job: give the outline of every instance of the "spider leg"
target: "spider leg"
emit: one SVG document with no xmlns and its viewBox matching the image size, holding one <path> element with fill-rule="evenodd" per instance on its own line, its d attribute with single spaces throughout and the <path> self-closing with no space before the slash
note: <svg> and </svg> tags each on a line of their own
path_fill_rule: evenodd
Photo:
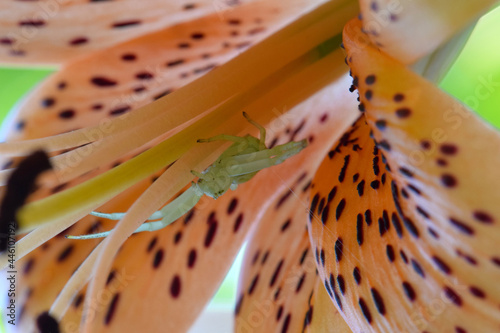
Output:
<svg viewBox="0 0 500 333">
<path fill-rule="evenodd" d="M 83 240 L 90 239 L 103 238 L 107 236 L 111 233 L 111 231 L 108 231 L 99 233 L 92 234 L 76 236 L 70 235 L 65 235 L 65 238 L 70 239 L 76 239 Z"/>
<path fill-rule="evenodd" d="M 280 145 L 273 148 L 260 151 L 248 154 L 236 156 L 232 157 L 232 158 L 227 171 L 229 176 L 234 177 L 259 171 L 268 167 L 280 164 L 288 158 L 300 152 L 307 144 L 306 139 L 298 142 L 290 142 L 286 144 Z"/>
<path fill-rule="evenodd" d="M 136 233 L 147 231 L 155 231 L 163 228 L 175 221 L 193 208 L 203 195 L 203 192 L 198 188 L 196 184 L 192 184 L 192 186 L 179 196 L 159 211 L 153 214 L 154 215 L 160 212 L 162 220 L 154 222 L 144 223 L 137 229 L 133 232 Z M 112 230 L 110 231 L 94 234 L 75 236 L 67 235 L 66 238 L 71 239 L 89 239 L 102 238 L 108 236 Z"/>
<path fill-rule="evenodd" d="M 194 170 L 191 170 L 191 173 L 195 176 L 201 179 L 203 179 L 203 174 Z"/>
<path fill-rule="evenodd" d="M 122 219 L 125 214 L 126 213 L 103 213 L 95 211 L 93 211 L 89 214 L 98 217 L 104 218 L 112 220 L 118 220 Z"/>
<path fill-rule="evenodd" d="M 204 194 L 198 187 L 197 183 L 192 183 L 191 187 L 159 211 L 164 215 L 161 221 L 145 223 L 140 226 L 135 232 L 148 231 L 155 231 L 163 228 L 167 226 L 172 223 L 192 209 L 198 202 Z"/>
<path fill-rule="evenodd" d="M 247 120 L 249 122 L 257 128 L 259 129 L 260 133 L 260 139 L 259 148 L 262 149 L 266 149 L 265 143 L 266 135 L 266 129 L 262 126 L 250 118 L 248 114 L 245 112 L 243 112 L 243 115 Z"/>
<path fill-rule="evenodd" d="M 105 218 L 111 220 L 120 220 L 124 217 L 126 213 L 103 213 L 94 211 L 89 214 L 98 217 Z M 162 212 L 158 211 L 154 213 L 148 218 L 148 221 L 153 220 L 161 219 L 163 217 Z"/>
</svg>

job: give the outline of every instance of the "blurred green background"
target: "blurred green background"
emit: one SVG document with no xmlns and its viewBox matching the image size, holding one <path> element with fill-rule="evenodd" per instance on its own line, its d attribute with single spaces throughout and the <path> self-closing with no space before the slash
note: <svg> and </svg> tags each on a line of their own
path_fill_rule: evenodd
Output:
<svg viewBox="0 0 500 333">
<path fill-rule="evenodd" d="M 442 88 L 457 98 L 463 101 L 480 114 L 481 116 L 500 129 L 500 40 L 498 36 L 500 32 L 500 6 L 482 18 L 474 30 L 464 49 L 446 76 L 441 83 Z"/>
<path fill-rule="evenodd" d="M 496 43 L 500 29 L 500 7 L 483 17 L 475 29 L 462 53 L 441 83 L 441 87 L 448 92 L 471 106 L 483 117 L 496 127 L 500 129 L 500 113 L 498 109 L 500 105 L 500 43 Z M 41 80 L 50 74 L 52 70 L 42 69 L 0 68 L 0 120 L 2 120 L 13 106 Z M 211 305 L 217 307 L 224 306 L 233 306 L 235 298 L 235 291 L 237 282 L 238 268 L 241 263 L 241 253 L 235 264 L 214 299 Z M 482 93 L 489 92 L 485 98 Z M 477 94 L 477 89 L 481 89 L 481 93 Z M 0 321 L 0 333 L 3 331 Z M 490 83 L 485 85 L 485 81 Z"/>
</svg>

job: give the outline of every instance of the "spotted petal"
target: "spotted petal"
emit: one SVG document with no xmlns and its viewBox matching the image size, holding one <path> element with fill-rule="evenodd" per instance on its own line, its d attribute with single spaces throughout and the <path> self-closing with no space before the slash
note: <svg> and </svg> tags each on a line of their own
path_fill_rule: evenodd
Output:
<svg viewBox="0 0 500 333">
<path fill-rule="evenodd" d="M 398 325 L 397 319 L 406 320 L 401 314 L 394 312 L 402 306 L 398 297 L 401 293 L 401 277 L 396 274 L 397 270 L 385 256 L 386 249 L 393 249 L 392 241 L 397 241 L 396 227 L 390 230 L 390 218 L 392 213 L 397 214 L 391 195 L 390 175 L 384 168 L 380 152 L 369 135 L 370 129 L 362 116 L 330 150 L 313 180 L 312 201 L 310 208 L 310 224 L 311 236 L 321 279 L 324 283 L 331 299 L 353 331 L 386 331 L 390 326 L 396 331 L 406 331 L 407 327 Z M 370 290 L 374 290 L 381 300 L 372 297 Z M 395 247 L 389 259 L 393 258 Z M 380 309 L 377 314 L 377 305 Z"/>
<path fill-rule="evenodd" d="M 490 153 L 500 151 L 500 135 L 461 104 L 374 47 L 361 42 L 367 38 L 362 34 L 360 21 L 353 20 L 347 26 L 343 35 L 347 56 L 366 116 L 362 116 L 344 138 L 333 148 L 316 175 L 317 192 L 312 201 L 312 236 L 320 253 L 324 250 L 325 268 L 320 268 L 320 275 L 326 279 L 332 292 L 332 299 L 353 330 L 396 332 L 448 331 L 465 332 L 476 330 L 492 333 L 499 326 L 498 307 L 499 295 L 496 283 L 500 277 L 499 253 L 497 245 L 499 234 L 497 221 L 500 214 L 494 200 L 498 186 L 493 165 L 498 165 L 498 154 Z"/>
<path fill-rule="evenodd" d="M 314 139 L 307 149 L 307 154 L 302 154 L 288 164 L 287 169 L 281 169 L 275 175 L 280 185 L 280 190 L 276 192 L 267 205 L 260 222 L 250 237 L 246 250 L 237 296 L 236 321 L 235 332 L 242 332 L 252 330 L 256 332 L 298 332 L 308 327 L 313 317 L 309 302 L 317 280 L 315 263 L 306 227 L 308 201 L 311 178 L 328 146 L 342 133 L 355 116 L 355 102 L 347 91 L 349 82 L 344 78 L 331 87 L 309 100 L 302 108 L 303 114 L 307 113 L 307 118 L 302 119 L 302 114 L 289 125 L 288 136 L 280 137 L 280 142 L 314 134 Z"/>
<path fill-rule="evenodd" d="M 286 23 L 321 1 L 297 0 L 284 7 L 279 1 L 271 1 L 252 3 L 233 8 L 222 17 L 217 14 L 213 14 L 142 36 L 95 53 L 66 65 L 59 71 L 48 78 L 20 104 L 9 136 L 10 140 L 38 138 L 62 133 L 97 124 L 103 119 L 109 117 L 114 118 L 152 102 L 176 90 L 237 55 L 247 48 L 274 32 Z M 95 5 L 106 2 L 95 2 Z"/>
<path fill-rule="evenodd" d="M 442 230 L 441 235 L 453 243 L 458 239 L 464 246 L 462 250 L 480 252 L 483 261 L 492 264 L 499 253 L 494 246 L 500 239 L 500 208 L 497 204 L 498 194 L 498 181 L 496 165 L 500 164 L 500 133 L 465 106 L 401 65 L 384 56 L 373 47 L 367 47 L 364 53 L 351 53 L 354 35 L 361 33 L 353 21 L 345 30 L 345 39 L 354 75 L 357 79 L 361 101 L 366 109 L 367 120 L 374 130 L 374 136 L 380 147 L 386 151 L 388 161 L 395 173 L 394 177 L 400 186 L 410 193 L 408 203 L 402 204 L 424 223 Z M 488 91 L 499 84 L 490 80 L 477 90 L 480 94 Z M 455 254 L 456 250 L 449 246 L 446 250 Z M 491 273 L 500 273 L 494 269 Z"/>
<path fill-rule="evenodd" d="M 168 1 L 156 0 L 139 3 L 133 0 L 117 1 L 21 1 L 1 2 L 0 8 L 0 60 L 5 63 L 38 64 L 59 64 L 98 50 L 102 50 L 122 42 L 187 21 L 194 20 L 205 15 L 216 14 L 223 20 L 240 4 L 247 1 Z M 200 32 L 194 30 L 190 33 L 196 34 Z"/>
</svg>

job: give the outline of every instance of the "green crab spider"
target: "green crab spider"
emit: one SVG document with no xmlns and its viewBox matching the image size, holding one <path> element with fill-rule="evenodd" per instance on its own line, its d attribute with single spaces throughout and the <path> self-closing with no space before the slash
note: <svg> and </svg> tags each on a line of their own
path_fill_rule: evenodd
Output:
<svg viewBox="0 0 500 333">
<path fill-rule="evenodd" d="M 230 141 L 234 143 L 223 152 L 217 160 L 204 171 L 200 173 L 192 170 L 192 174 L 199 178 L 197 182 L 192 182 L 190 187 L 174 200 L 160 210 L 152 214 L 146 221 L 161 220 L 152 222 L 143 223 L 134 233 L 159 230 L 167 226 L 191 210 L 202 197 L 206 195 L 216 199 L 225 193 L 228 189 L 235 190 L 239 184 L 246 182 L 252 178 L 261 170 L 281 163 L 290 157 L 295 155 L 307 146 L 307 140 L 297 142 L 293 141 L 268 149 L 265 144 L 266 129 L 254 121 L 243 111 L 243 116 L 260 131 L 260 139 L 249 135 L 242 137 L 222 134 L 206 139 L 201 139 L 196 142 Z M 126 213 L 108 213 L 91 212 L 91 215 L 112 220 L 121 220 Z M 87 239 L 102 238 L 108 236 L 111 231 L 100 233 L 76 236 L 65 236 L 70 239 Z"/>
</svg>

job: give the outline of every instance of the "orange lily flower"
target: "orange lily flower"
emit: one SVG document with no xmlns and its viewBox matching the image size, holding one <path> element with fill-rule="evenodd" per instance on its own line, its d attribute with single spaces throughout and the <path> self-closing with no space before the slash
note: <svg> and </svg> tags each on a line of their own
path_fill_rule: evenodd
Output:
<svg viewBox="0 0 500 333">
<path fill-rule="evenodd" d="M 500 213 L 495 196 L 497 180 L 495 168 L 500 148 L 500 134 L 455 100 L 406 67 L 442 45 L 495 1 L 482 1 L 449 5 L 409 1 L 318 1 L 295 0 L 285 3 L 276 0 L 181 3 L 92 1 L 71 3 L 21 2 L 1 11 L 13 13 L 0 25 L 3 61 L 10 63 L 65 64 L 24 100 L 11 122 L 9 141 L 0 146 L 5 165 L 0 178 L 4 182 L 21 157 L 40 147 L 50 152 L 54 169 L 40 177 L 37 189 L 17 215 L 21 232 L 28 233 L 18 241 L 17 330 L 51 332 L 186 331 L 215 292 L 243 243 L 247 241 L 235 313 L 235 332 L 369 332 L 492 332 L 500 327 L 499 302 L 500 254 L 495 244 Z M 268 146 L 307 138 L 310 146 L 281 165 L 260 171 L 254 179 L 216 200 L 204 197 L 190 212 L 170 226 L 152 233 L 131 234 L 152 213 L 181 192 L 192 179 L 191 170 L 204 171 L 228 145 L 221 142 L 198 144 L 195 140 L 223 133 L 237 135 L 256 130 L 240 116 L 243 110 L 268 129 Z M 95 209 L 106 212 L 129 212 L 116 224 L 87 214 Z M 105 240 L 70 240 L 63 237 L 113 229 Z M 415 23 L 426 17 L 428 23 L 415 33 Z M 359 103 L 349 89 L 359 91 Z M 362 20 L 352 19 L 360 9 Z"/>
</svg>

